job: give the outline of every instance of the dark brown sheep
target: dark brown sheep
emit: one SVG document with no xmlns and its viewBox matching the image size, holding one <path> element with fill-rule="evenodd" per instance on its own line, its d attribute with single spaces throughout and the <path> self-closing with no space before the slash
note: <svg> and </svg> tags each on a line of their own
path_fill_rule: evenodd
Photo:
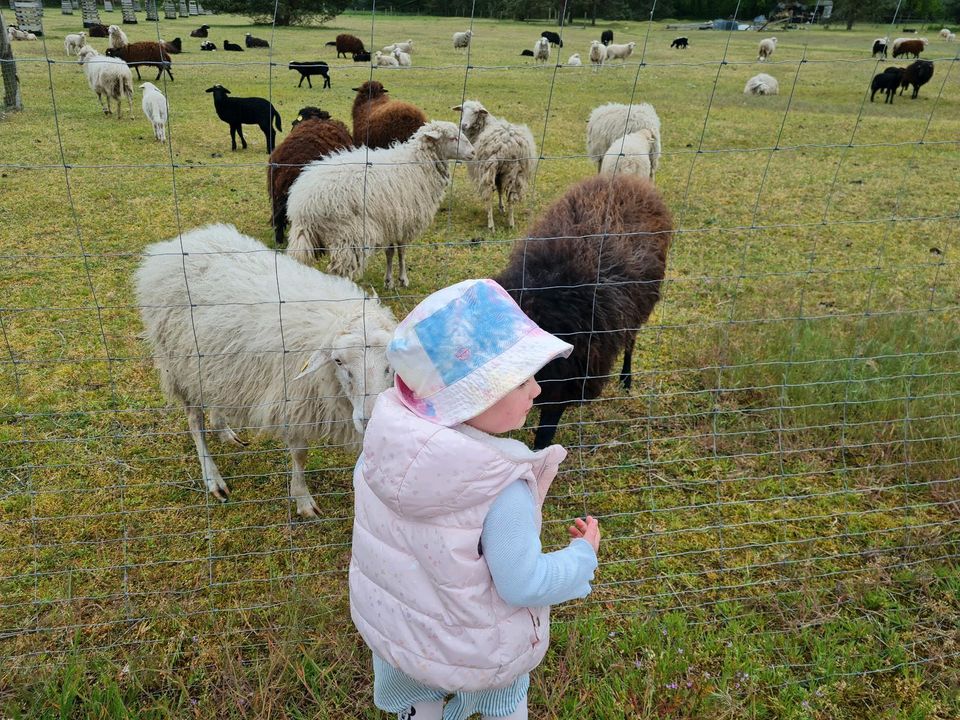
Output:
<svg viewBox="0 0 960 720">
<path fill-rule="evenodd" d="M 163 72 L 166 71 L 172 83 L 174 79 L 171 71 L 172 63 L 170 55 L 161 44 L 155 41 L 141 41 L 128 44 L 121 48 L 107 48 L 105 54 L 112 57 L 117 57 L 124 60 L 130 67 L 136 70 L 138 79 L 142 79 L 139 72 L 139 66 L 144 65 L 158 68 L 158 73 L 154 81 L 159 80 Z"/>
<path fill-rule="evenodd" d="M 355 36 L 348 34 L 337 35 L 335 43 L 337 51 L 337 57 L 346 57 L 348 54 L 353 55 L 353 54 L 365 52 L 363 42 Z"/>
<path fill-rule="evenodd" d="M 348 128 L 340 121 L 331 119 L 329 113 L 315 107 L 305 107 L 300 110 L 289 134 L 270 156 L 267 174 L 268 189 L 271 199 L 273 224 L 275 232 L 275 242 L 278 247 L 284 243 L 284 232 L 287 222 L 287 198 L 290 187 L 297 178 L 305 165 L 342 149 L 352 149 L 354 145 Z"/>
<path fill-rule="evenodd" d="M 920 53 L 925 49 L 927 42 L 925 39 L 915 39 L 903 40 L 899 39 L 893 44 L 892 54 L 893 58 L 897 58 L 901 56 L 911 55 L 915 58 L 918 58 Z"/>
<path fill-rule="evenodd" d="M 908 86 L 913 85 L 912 99 L 916 99 L 920 88 L 932 78 L 934 71 L 934 62 L 925 60 L 916 60 L 905 68 L 902 73 L 900 81 L 901 83 L 900 95 L 902 96 L 904 91 Z"/>
<path fill-rule="evenodd" d="M 109 38 L 109 31 L 108 26 L 98 23 L 93 23 L 87 30 L 89 37 Z"/>
<path fill-rule="evenodd" d="M 542 408 L 533 448 L 542 449 L 551 443 L 566 407 L 599 397 L 611 374 L 617 354 L 624 353 L 620 379 L 626 389 L 631 385 L 632 354 L 638 330 L 646 322 L 659 298 L 673 226 L 672 218 L 658 191 L 648 180 L 627 174 L 612 178 L 601 174 L 575 185 L 542 213 L 525 238 L 516 241 L 506 269 L 495 279 L 510 293 L 529 317 L 546 330 L 575 345 L 570 357 L 553 360 L 535 375 L 543 391 L 534 402 Z"/>
<path fill-rule="evenodd" d="M 395 141 L 404 142 L 428 121 L 423 111 L 410 103 L 393 100 L 387 97 L 387 91 L 379 81 L 369 81 L 354 90 L 357 94 L 352 109 L 354 143 L 358 146 L 365 145 L 371 148 L 387 148 Z"/>
</svg>

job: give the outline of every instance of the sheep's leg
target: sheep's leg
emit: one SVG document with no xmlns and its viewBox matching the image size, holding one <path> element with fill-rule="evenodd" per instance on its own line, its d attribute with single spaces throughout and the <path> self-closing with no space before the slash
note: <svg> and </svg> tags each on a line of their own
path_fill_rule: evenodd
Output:
<svg viewBox="0 0 960 720">
<path fill-rule="evenodd" d="M 514 206 L 512 202 L 508 202 L 508 222 L 511 229 L 515 227 L 514 212 Z"/>
<path fill-rule="evenodd" d="M 220 501 L 226 501 L 229 496 L 229 491 L 210 453 L 205 441 L 205 434 L 203 414 L 199 407 L 187 405 L 186 410 L 190 432 L 196 447 L 201 466 L 203 480 L 209 492 Z"/>
<path fill-rule="evenodd" d="M 557 430 L 558 425 L 565 408 L 563 404 L 556 405 L 547 405 L 541 406 L 540 421 L 534 440 L 534 450 L 540 450 L 549 446 L 552 442 Z"/>
<path fill-rule="evenodd" d="M 405 288 L 409 286 L 409 282 L 406 270 L 405 257 L 405 245 L 399 244 L 397 248 L 399 262 L 400 280 L 401 285 Z"/>
<path fill-rule="evenodd" d="M 331 88 L 331 83 L 329 75 L 324 75 L 324 81 L 323 88 L 325 89 L 327 88 Z"/>
<path fill-rule="evenodd" d="M 317 517 L 321 511 L 310 493 L 305 480 L 305 466 L 307 455 L 307 449 L 290 447 L 292 462 L 292 470 L 290 484 L 290 494 L 297 504 L 297 513 L 302 517 Z"/>
<path fill-rule="evenodd" d="M 494 215 L 493 210 L 493 201 L 492 196 L 488 205 L 488 229 L 492 231 L 495 229 Z"/>
<path fill-rule="evenodd" d="M 391 289 L 394 287 L 393 278 L 393 269 L 394 247 L 393 245 L 389 245 L 385 248 L 386 262 L 386 271 L 384 283 L 386 289 Z"/>
<path fill-rule="evenodd" d="M 623 364 L 620 375 L 620 381 L 623 387 L 629 391 L 632 385 L 632 355 L 636 340 L 636 332 L 628 332 L 624 352 Z"/>
<path fill-rule="evenodd" d="M 133 67 L 137 74 L 138 78 L 138 80 L 142 80 L 139 70 L 139 65 L 134 65 Z"/>
</svg>

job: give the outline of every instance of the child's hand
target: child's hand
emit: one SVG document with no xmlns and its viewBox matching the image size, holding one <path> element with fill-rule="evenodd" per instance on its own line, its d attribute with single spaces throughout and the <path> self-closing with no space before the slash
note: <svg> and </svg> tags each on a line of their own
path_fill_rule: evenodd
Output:
<svg viewBox="0 0 960 720">
<path fill-rule="evenodd" d="M 597 553 L 598 552 L 601 535 L 598 521 L 589 515 L 584 518 L 576 518 L 573 525 L 568 528 L 568 532 L 572 538 L 582 538 L 588 541 Z"/>
</svg>

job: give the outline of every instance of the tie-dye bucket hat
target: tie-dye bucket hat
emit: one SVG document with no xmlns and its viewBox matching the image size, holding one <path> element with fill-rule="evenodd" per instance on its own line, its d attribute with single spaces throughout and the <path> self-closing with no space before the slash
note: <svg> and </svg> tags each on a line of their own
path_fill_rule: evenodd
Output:
<svg viewBox="0 0 960 720">
<path fill-rule="evenodd" d="M 488 279 L 475 279 L 461 282 L 433 293 L 416 306 L 398 326 L 387 349 L 387 357 L 396 372 L 395 385 L 404 404 L 420 417 L 445 426 L 453 426 L 475 417 L 493 405 L 555 358 L 569 355 L 574 347 L 535 325 L 498 283 Z"/>
</svg>

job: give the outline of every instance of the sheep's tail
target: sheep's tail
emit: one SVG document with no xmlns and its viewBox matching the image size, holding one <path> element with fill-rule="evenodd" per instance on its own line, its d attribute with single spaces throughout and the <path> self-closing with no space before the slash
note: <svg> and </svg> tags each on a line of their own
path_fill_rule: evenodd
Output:
<svg viewBox="0 0 960 720">
<path fill-rule="evenodd" d="M 271 108 L 272 113 L 275 124 L 276 130 L 282 132 L 281 121 L 281 117 L 279 113 L 275 108 Z"/>
<path fill-rule="evenodd" d="M 315 258 L 315 249 L 305 229 L 300 223 L 293 221 L 290 228 L 288 243 L 287 254 L 302 264 L 310 265 Z"/>
</svg>

